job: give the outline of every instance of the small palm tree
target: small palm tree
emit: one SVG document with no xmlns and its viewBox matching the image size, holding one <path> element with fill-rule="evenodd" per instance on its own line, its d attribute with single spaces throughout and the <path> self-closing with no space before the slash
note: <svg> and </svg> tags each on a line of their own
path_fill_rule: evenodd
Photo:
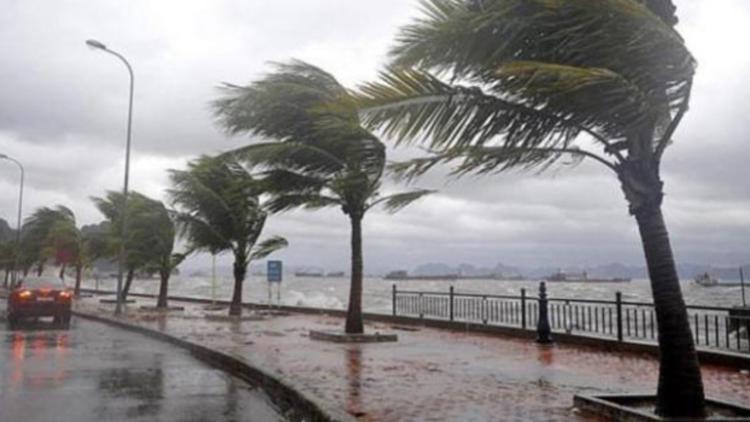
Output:
<svg viewBox="0 0 750 422">
<path fill-rule="evenodd" d="M 175 216 L 180 235 L 186 239 L 190 250 L 208 252 L 214 255 L 226 251 L 231 251 L 234 257 L 233 271 L 234 279 L 234 288 L 229 312 L 230 316 L 240 316 L 242 312 L 242 291 L 248 265 L 255 260 L 261 259 L 288 245 L 286 239 L 276 236 L 259 242 L 259 239 L 266 221 L 267 215 L 260 202 L 261 186 L 242 166 L 231 160 L 204 156 L 188 164 L 188 170 L 169 170 L 173 188 L 168 191 L 172 202 L 177 208 Z"/>
<path fill-rule="evenodd" d="M 225 86 L 225 96 L 215 102 L 216 112 L 222 126 L 232 134 L 246 133 L 263 137 L 273 141 L 253 144 L 227 153 L 253 166 L 264 168 L 263 181 L 267 191 L 271 196 L 268 206 L 271 211 L 280 212 L 300 207 L 314 209 L 332 206 L 340 207 L 349 218 L 351 227 L 351 285 L 345 332 L 350 333 L 363 333 L 362 300 L 363 259 L 362 254 L 362 221 L 367 211 L 378 204 L 384 204 L 389 211 L 395 212 L 430 191 L 420 190 L 388 196 L 380 196 L 382 178 L 386 161 L 384 143 L 362 127 L 348 92 L 332 75 L 312 65 L 299 61 L 278 65 L 274 73 L 245 87 L 229 85 Z"/>
<path fill-rule="evenodd" d="M 64 226 L 69 226 L 72 224 L 75 228 L 75 217 L 73 212 L 68 208 L 60 205 L 54 208 L 42 207 L 35 210 L 24 222 L 22 233 L 22 243 L 21 247 L 23 256 L 22 260 L 31 265 L 36 265 L 37 269 L 37 275 L 41 275 L 44 271 L 44 267 L 49 258 L 56 258 L 56 263 L 61 264 L 60 277 L 64 277 L 64 271 L 67 264 L 67 251 L 60 249 L 62 256 L 56 256 L 57 251 L 50 243 L 50 232 Z"/>
<path fill-rule="evenodd" d="M 170 276 L 191 252 L 174 253 L 174 246 L 176 238 L 176 228 L 172 213 L 170 213 L 161 201 L 151 201 L 149 205 L 149 211 L 147 215 L 147 220 L 141 218 L 144 227 L 149 227 L 148 233 L 144 233 L 140 237 L 148 236 L 151 240 L 151 245 L 148 249 L 152 252 L 151 261 L 144 266 L 144 270 L 149 273 L 158 273 L 160 281 L 159 292 L 157 298 L 157 308 L 164 309 L 168 307 L 168 293 Z"/>
<path fill-rule="evenodd" d="M 456 174 L 492 173 L 515 168 L 545 168 L 565 156 L 596 160 L 617 176 L 641 233 L 657 316 L 661 357 L 657 413 L 672 417 L 692 417 L 704 415 L 704 393 L 698 361 L 662 212 L 663 184 L 660 178 L 661 158 L 687 110 L 696 63 L 675 28 L 675 8 L 669 0 L 423 0 L 426 17 L 403 29 L 394 51 L 392 68 L 384 72 L 380 81 L 362 86 L 360 104 L 366 108 L 366 122 L 403 142 L 423 140 L 434 154 L 395 167 L 404 177 L 415 177 L 440 162 L 457 162 Z"/>
<path fill-rule="evenodd" d="M 122 300 L 126 300 L 134 278 L 137 271 L 153 267 L 154 263 L 166 256 L 171 256 L 174 239 L 174 229 L 166 209 L 162 202 L 150 198 L 132 190 L 128 193 L 127 206 L 127 237 L 125 241 L 125 264 L 126 278 L 121 294 Z M 107 255 L 111 258 L 115 258 L 119 250 L 121 217 L 121 205 L 124 198 L 121 192 L 109 191 L 104 198 L 93 197 L 92 200 L 97 208 L 110 223 L 110 233 L 108 237 Z"/>
<path fill-rule="evenodd" d="M 61 266 L 60 275 L 63 278 L 66 267 L 71 266 L 75 269 L 75 284 L 74 291 L 76 296 L 80 296 L 80 291 L 83 272 L 92 262 L 91 257 L 97 254 L 91 250 L 93 245 L 89 236 L 82 232 L 76 225 L 75 219 L 71 211 L 67 218 L 57 221 L 50 229 L 47 235 L 46 243 L 45 254 L 54 258 L 56 263 Z"/>
</svg>

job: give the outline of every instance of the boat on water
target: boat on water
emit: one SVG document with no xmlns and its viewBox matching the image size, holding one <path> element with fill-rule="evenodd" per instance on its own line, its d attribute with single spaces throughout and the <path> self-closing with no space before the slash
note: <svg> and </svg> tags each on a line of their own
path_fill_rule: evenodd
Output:
<svg viewBox="0 0 750 422">
<path fill-rule="evenodd" d="M 722 282 L 717 279 L 713 277 L 708 273 L 704 273 L 699 275 L 695 277 L 694 282 L 699 285 L 705 287 L 735 287 L 742 286 L 742 283 L 732 282 Z"/>
<path fill-rule="evenodd" d="M 407 271 L 400 270 L 390 272 L 383 277 L 386 280 L 458 280 L 458 275 L 453 274 L 443 275 L 429 276 L 413 275 L 409 275 Z"/>
<path fill-rule="evenodd" d="M 296 272 L 294 273 L 295 277 L 320 278 L 322 278 L 325 276 L 324 273 L 320 272 Z"/>
<path fill-rule="evenodd" d="M 595 278 L 589 277 L 588 273 L 584 271 L 582 274 L 569 274 L 559 270 L 558 272 L 547 277 L 543 280 L 552 283 L 571 282 L 586 283 L 624 283 L 631 282 L 631 278 L 621 278 L 617 277 L 613 278 Z"/>
<path fill-rule="evenodd" d="M 694 280 L 696 284 L 706 287 L 710 287 L 719 285 L 720 284 L 718 280 L 717 279 L 710 276 L 708 272 L 703 274 L 699 275 Z"/>
</svg>

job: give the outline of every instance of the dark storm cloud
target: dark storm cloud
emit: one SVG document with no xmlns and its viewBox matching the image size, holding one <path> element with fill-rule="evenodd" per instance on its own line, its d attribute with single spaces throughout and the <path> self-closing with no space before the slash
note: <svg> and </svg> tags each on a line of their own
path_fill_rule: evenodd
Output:
<svg viewBox="0 0 750 422">
<path fill-rule="evenodd" d="M 85 48 L 83 40 L 96 37 L 129 58 L 136 70 L 133 188 L 161 198 L 167 183 L 166 169 L 182 166 L 188 158 L 203 153 L 213 153 L 246 143 L 245 137 L 228 138 L 215 127 L 209 105 L 222 81 L 244 84 L 268 69 L 267 62 L 299 57 L 329 70 L 350 87 L 376 76 L 398 27 L 416 15 L 416 2 L 401 0 L 152 1 L 14 0 L 4 3 L 0 24 L 0 150 L 27 163 L 28 185 L 26 209 L 61 203 L 71 206 L 86 224 L 101 218 L 87 198 L 121 187 L 127 87 L 126 69 L 111 56 Z M 642 264 L 638 235 L 615 177 L 602 167 L 587 162 L 575 168 L 560 168 L 542 175 L 510 174 L 446 182 L 443 168 L 418 181 L 417 185 L 441 191 L 393 216 L 375 210 L 365 220 L 367 268 L 371 271 L 410 267 L 422 261 L 472 262 L 485 265 L 501 262 L 523 265 L 593 264 L 610 261 Z M 691 109 L 665 158 L 666 213 L 679 260 L 729 264 L 750 261 L 750 192 L 747 159 L 749 152 L 746 98 L 750 98 L 750 56 L 742 44 L 749 36 L 750 5 L 744 0 L 678 1 L 682 34 L 700 62 Z M 293 245 L 280 256 L 295 264 L 314 263 L 334 269 L 347 268 L 349 232 L 346 219 L 338 208 L 319 212 L 295 212 L 272 218 L 267 233 L 286 235 Z M 6 163 L 0 166 L 0 216 L 13 221 L 17 170 Z M 404 189 L 389 182 L 385 188 L 394 191 Z M 412 152 L 399 150 L 392 157 L 404 157 Z"/>
</svg>

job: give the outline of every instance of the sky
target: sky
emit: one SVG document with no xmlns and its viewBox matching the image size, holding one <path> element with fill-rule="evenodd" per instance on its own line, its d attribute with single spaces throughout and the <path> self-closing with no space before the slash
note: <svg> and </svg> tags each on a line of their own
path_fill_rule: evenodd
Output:
<svg viewBox="0 0 750 422">
<path fill-rule="evenodd" d="M 26 167 L 25 216 L 38 207 L 62 204 L 73 209 L 81 225 L 103 220 L 89 198 L 122 188 L 128 81 L 126 70 L 113 56 L 87 48 L 83 41 L 94 37 L 128 58 L 135 71 L 135 87 L 131 188 L 161 200 L 168 185 L 167 169 L 184 167 L 188 160 L 202 154 L 213 154 L 247 144 L 251 138 L 226 136 L 215 123 L 209 106 L 222 82 L 247 84 L 269 70 L 268 62 L 297 58 L 319 65 L 350 87 L 377 77 L 399 28 L 420 14 L 416 0 L 246 0 L 164 1 L 2 0 L 0 19 L 0 151 L 19 160 Z M 615 177 L 599 164 L 585 163 L 573 168 L 560 168 L 542 175 L 522 173 L 448 181 L 441 169 L 419 180 L 415 185 L 440 191 L 392 216 L 379 210 L 366 215 L 364 226 L 366 272 L 411 268 L 424 262 L 467 263 L 490 266 L 500 263 L 525 266 L 584 266 L 615 262 L 643 266 L 643 255 L 636 227 Z M 750 262 L 750 136 L 747 121 L 750 93 L 750 55 L 744 43 L 750 38 L 750 3 L 746 0 L 675 0 L 681 21 L 678 27 L 699 63 L 691 108 L 666 155 L 662 169 L 666 195 L 664 210 L 677 261 L 728 266 Z M 347 270 L 349 259 L 349 222 L 339 209 L 319 211 L 296 211 L 271 217 L 264 233 L 286 236 L 291 246 L 276 256 L 291 265 L 320 267 L 330 270 Z M 0 217 L 15 225 L 19 169 L 0 160 Z M 196 256 L 184 265 L 197 268 L 208 264 L 207 256 Z M 404 188 L 388 182 L 388 192 Z M 389 150 L 396 158 L 405 152 Z"/>
</svg>

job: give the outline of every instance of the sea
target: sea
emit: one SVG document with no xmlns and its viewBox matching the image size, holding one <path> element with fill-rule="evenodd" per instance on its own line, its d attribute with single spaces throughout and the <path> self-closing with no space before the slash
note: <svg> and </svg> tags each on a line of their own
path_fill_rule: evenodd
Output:
<svg viewBox="0 0 750 422">
<path fill-rule="evenodd" d="M 268 284 L 264 275 L 250 275 L 245 281 L 243 291 L 243 301 L 251 302 L 334 309 L 345 309 L 348 302 L 350 278 L 324 277 L 299 277 L 287 274 L 279 284 Z M 396 281 L 375 277 L 366 277 L 363 282 L 363 307 L 367 312 L 388 313 L 392 308 L 392 285 L 399 290 L 430 292 L 448 292 L 451 286 L 459 293 L 520 296 L 522 289 L 526 289 L 528 296 L 538 295 L 540 281 L 507 281 L 490 279 L 452 280 L 416 280 Z M 617 292 L 621 292 L 625 301 L 652 302 L 649 280 L 635 279 L 628 283 L 590 283 L 583 282 L 547 283 L 547 293 L 549 298 L 614 300 Z M 169 295 L 188 296 L 219 300 L 231 300 L 233 280 L 227 277 L 181 276 L 173 276 L 170 281 Z M 688 280 L 681 282 L 683 296 L 688 305 L 732 307 L 742 305 L 742 291 L 740 286 L 727 286 L 705 287 Z M 130 290 L 139 293 L 158 294 L 159 279 L 135 279 Z M 84 287 L 114 290 L 117 282 L 113 279 L 92 280 L 88 279 L 83 282 Z M 750 302 L 750 288 L 747 289 L 747 301 Z"/>
</svg>

